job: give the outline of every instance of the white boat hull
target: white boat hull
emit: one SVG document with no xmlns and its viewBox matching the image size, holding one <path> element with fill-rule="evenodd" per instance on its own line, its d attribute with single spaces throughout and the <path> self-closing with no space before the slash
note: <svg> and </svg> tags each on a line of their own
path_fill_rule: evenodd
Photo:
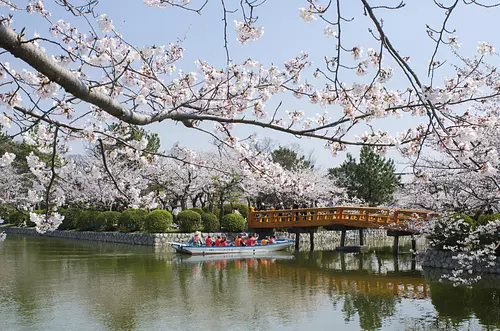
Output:
<svg viewBox="0 0 500 331">
<path fill-rule="evenodd" d="M 211 246 L 213 247 L 203 246 L 191 246 L 186 244 L 180 243 L 169 243 L 178 253 L 193 255 L 205 255 L 228 254 L 247 254 L 249 255 L 260 254 L 279 251 L 284 250 L 293 245 L 294 240 L 280 240 L 275 244 L 262 245 L 250 246 L 231 246 L 219 247 Z"/>
<path fill-rule="evenodd" d="M 177 263 L 193 263 L 212 262 L 225 261 L 227 262 L 232 261 L 245 261 L 249 259 L 253 259 L 282 260 L 291 260 L 295 258 L 294 255 L 289 254 L 285 252 L 274 252 L 274 253 L 254 255 L 238 254 L 223 254 L 201 255 L 192 255 L 180 254 L 174 257 L 173 261 Z"/>
</svg>

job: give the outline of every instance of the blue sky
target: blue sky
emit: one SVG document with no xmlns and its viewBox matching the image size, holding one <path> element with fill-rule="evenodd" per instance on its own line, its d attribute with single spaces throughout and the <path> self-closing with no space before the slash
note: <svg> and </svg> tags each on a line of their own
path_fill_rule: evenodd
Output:
<svg viewBox="0 0 500 331">
<path fill-rule="evenodd" d="M 223 35 L 222 8 L 219 1 L 210 1 L 201 15 L 175 8 L 161 9 L 147 7 L 141 0 L 102 0 L 98 7 L 98 13 L 105 13 L 113 19 L 115 27 L 130 42 L 139 46 L 155 44 L 164 44 L 185 38 L 184 45 L 185 49 L 184 58 L 177 66 L 185 71 L 194 70 L 194 60 L 201 59 L 221 67 L 225 67 L 225 52 L 223 48 Z M 309 25 L 300 19 L 298 8 L 308 6 L 305 0 L 269 0 L 257 10 L 260 25 L 266 27 L 262 40 L 242 46 L 236 42 L 233 20 L 242 20 L 240 11 L 229 15 L 228 35 L 231 58 L 236 63 L 240 63 L 250 57 L 266 65 L 273 63 L 279 66 L 285 61 L 304 51 L 310 52 L 313 67 L 323 67 L 323 57 L 335 55 L 335 40 L 324 38 L 323 31 L 325 23 L 317 20 Z M 433 44 L 426 34 L 426 23 L 438 29 L 444 17 L 444 12 L 436 7 L 431 0 L 408 0 L 405 9 L 390 12 L 380 10 L 375 13 L 383 19 L 387 34 L 401 54 L 410 57 L 411 64 L 425 84 L 428 80 L 426 72 L 428 61 L 432 52 Z M 499 38 L 497 34 L 500 8 L 486 9 L 475 6 L 466 6 L 461 2 L 449 21 L 449 29 L 457 29 L 456 34 L 463 46 L 459 51 L 466 56 L 475 56 L 477 41 L 487 41 L 500 48 Z M 345 17 L 356 17 L 355 22 L 343 24 L 345 47 L 361 46 L 365 49 L 371 47 L 378 49 L 377 43 L 367 31 L 372 26 L 371 21 L 363 15 L 361 1 L 342 1 L 342 8 Z M 181 124 L 163 122 L 149 127 L 152 131 L 158 132 L 162 139 L 162 145 L 166 150 L 176 141 L 196 150 L 211 149 L 210 137 L 201 133 L 187 129 Z M 277 140 L 282 144 L 298 143 L 305 152 L 313 149 L 318 164 L 326 167 L 336 165 L 343 161 L 345 153 L 333 158 L 322 142 L 305 139 L 299 139 L 267 130 L 259 130 L 255 128 L 236 128 L 236 134 L 247 135 L 253 132 Z M 303 109 L 312 118 L 317 113 L 322 113 L 323 109 L 304 100 L 297 100 L 287 94 L 272 100 L 265 109 L 271 112 L 279 102 L 283 102 L 282 110 Z M 401 118 L 391 118 L 371 123 L 374 127 L 396 133 L 424 120 L 405 115 Z M 30 29 L 47 34 L 47 23 L 35 21 L 30 15 L 16 15 L 14 27 L 27 26 L 28 35 Z M 459 64 L 458 60 L 444 47 L 437 59 Z M 395 88 L 408 85 L 404 78 L 397 72 L 390 86 Z M 226 0 L 227 9 L 239 9 L 239 1 Z M 333 106 L 327 109 L 333 118 L 342 111 L 339 107 Z M 384 4 L 397 5 L 399 1 L 370 1 L 373 5 Z M 445 65 L 439 76 L 444 77 L 452 73 L 450 66 Z M 355 131 L 356 135 L 368 130 L 364 125 Z M 355 76 L 346 74 L 346 81 L 356 80 Z M 64 14 L 55 10 L 52 19 Z M 203 1 L 192 0 L 193 6 Z M 75 146 L 75 151 L 80 151 L 81 147 Z M 396 152 L 388 155 L 396 157 Z M 356 155 L 356 148 L 351 151 Z M 447 4 L 453 1 L 443 1 Z"/>
</svg>

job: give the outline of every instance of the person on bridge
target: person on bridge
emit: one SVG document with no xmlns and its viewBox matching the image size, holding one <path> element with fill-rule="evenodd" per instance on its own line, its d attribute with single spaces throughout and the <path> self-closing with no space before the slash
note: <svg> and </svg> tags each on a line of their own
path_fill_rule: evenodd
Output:
<svg viewBox="0 0 500 331">
<path fill-rule="evenodd" d="M 211 247 L 213 244 L 211 236 L 209 235 L 206 240 L 205 243 L 207 247 Z"/>
<path fill-rule="evenodd" d="M 202 246 L 203 243 L 202 242 L 201 236 L 199 231 L 196 231 L 194 234 L 194 235 L 189 242 L 190 245 L 195 246 Z"/>
</svg>

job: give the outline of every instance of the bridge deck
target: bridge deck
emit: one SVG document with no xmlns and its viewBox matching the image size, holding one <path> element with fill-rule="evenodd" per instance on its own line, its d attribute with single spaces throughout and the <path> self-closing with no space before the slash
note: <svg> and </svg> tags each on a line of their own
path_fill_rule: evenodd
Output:
<svg viewBox="0 0 500 331">
<path fill-rule="evenodd" d="M 437 214 L 431 211 L 365 207 L 336 206 L 334 207 L 294 209 L 292 210 L 275 210 L 255 211 L 251 209 L 248 216 L 248 227 L 252 229 L 291 228 L 323 227 L 343 225 L 344 226 L 360 228 L 377 228 L 381 229 L 414 232 L 418 231 L 418 227 L 428 221 Z"/>
</svg>

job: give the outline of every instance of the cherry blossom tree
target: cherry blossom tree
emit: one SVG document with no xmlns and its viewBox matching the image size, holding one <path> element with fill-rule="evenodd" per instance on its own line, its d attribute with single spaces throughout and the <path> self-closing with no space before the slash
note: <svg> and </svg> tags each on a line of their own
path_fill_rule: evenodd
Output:
<svg viewBox="0 0 500 331">
<path fill-rule="evenodd" d="M 14 123 L 8 134 L 19 136 L 42 152 L 52 155 L 48 163 L 32 155 L 27 159 L 36 181 L 30 192 L 33 201 L 44 201 L 47 211 L 45 215 L 32 216 L 39 229 L 53 229 L 61 219 L 56 210 L 75 189 L 67 184 L 76 181 L 95 187 L 103 183 L 100 176 L 108 177 L 117 192 L 133 205 L 153 201 L 154 192 L 148 192 L 143 176 L 133 177 L 136 173 L 119 174 L 120 156 L 127 155 L 126 163 L 135 162 L 135 172 L 144 173 L 163 157 L 173 158 L 188 166 L 194 164 L 192 152 L 179 145 L 166 154 L 149 151 L 143 141 L 126 142 L 122 134 L 108 129 L 110 124 L 146 125 L 166 121 L 182 122 L 187 129 L 202 131 L 235 150 L 245 172 L 264 174 L 286 182 L 284 169 L 271 164 L 251 148 L 252 143 L 232 133 L 235 125 L 257 127 L 323 141 L 334 156 L 349 146 L 371 145 L 382 153 L 393 147 L 406 156 L 413 156 L 417 162 L 425 149 L 441 150 L 446 153 L 458 167 L 486 174 L 494 174 L 498 166 L 497 147 L 484 138 L 498 134 L 498 113 L 496 106 L 500 89 L 500 80 L 494 64 L 495 47 L 479 39 L 476 54 L 461 54 L 459 39 L 448 23 L 457 8 L 480 7 L 484 10 L 498 10 L 495 5 L 487 5 L 475 0 L 454 0 L 446 4 L 434 1 L 435 9 L 444 14 L 440 26 L 427 25 L 425 33 L 432 39 L 427 75 L 418 74 L 409 60 L 410 54 L 401 54 L 391 38 L 396 32 L 385 29 L 383 17 L 397 13 L 404 15 L 405 3 L 394 5 L 366 0 L 357 1 L 357 17 L 347 17 L 344 8 L 349 1 L 337 0 L 323 1 L 305 0 L 297 12 L 305 24 L 323 24 L 325 41 L 329 38 L 335 45 L 331 54 L 325 54 L 323 63 L 312 64 L 308 52 L 293 55 L 281 65 L 265 66 L 255 58 L 239 63 L 232 62 L 227 30 L 233 17 L 238 42 L 242 44 L 257 42 L 265 34 L 258 15 L 266 15 L 266 1 L 242 0 L 238 6 L 221 1 L 226 67 L 220 68 L 199 58 L 196 71 L 186 72 L 176 67 L 186 51 L 180 41 L 162 45 L 139 45 L 132 42 L 115 27 L 112 15 L 102 13 L 99 1 L 38 0 L 22 1 L 0 0 L 2 7 L 0 19 L 0 102 L 4 109 L 0 124 L 5 128 Z M 73 140 L 82 140 L 99 147 L 102 152 L 99 168 L 95 163 L 75 174 L 75 165 L 67 156 Z M 145 5 L 159 9 L 185 10 L 202 15 L 208 1 L 144 0 Z M 415 125 L 397 134 L 378 129 L 369 122 L 407 114 L 415 116 Z M 367 19 L 371 27 L 368 31 L 373 45 L 355 45 L 343 35 L 346 29 Z M 295 110 L 280 106 L 269 110 L 269 102 L 288 94 L 311 102 L 311 110 Z M 440 74 L 448 55 L 442 51 L 450 47 L 455 54 L 454 75 Z M 16 18 L 26 14 L 47 28 L 43 31 L 35 31 L 29 22 L 18 22 Z M 357 137 L 350 134 L 354 128 L 365 124 L 373 129 Z M 395 87 L 390 81 L 395 74 L 404 77 Z M 90 176 L 89 180 L 66 180 L 76 176 Z M 103 147 L 119 143 L 120 148 L 110 151 Z M 215 123 L 215 130 L 207 129 L 204 123 Z M 426 177 L 426 172 L 418 172 L 417 176 Z M 308 185 L 298 185 L 306 190 Z"/>
</svg>

